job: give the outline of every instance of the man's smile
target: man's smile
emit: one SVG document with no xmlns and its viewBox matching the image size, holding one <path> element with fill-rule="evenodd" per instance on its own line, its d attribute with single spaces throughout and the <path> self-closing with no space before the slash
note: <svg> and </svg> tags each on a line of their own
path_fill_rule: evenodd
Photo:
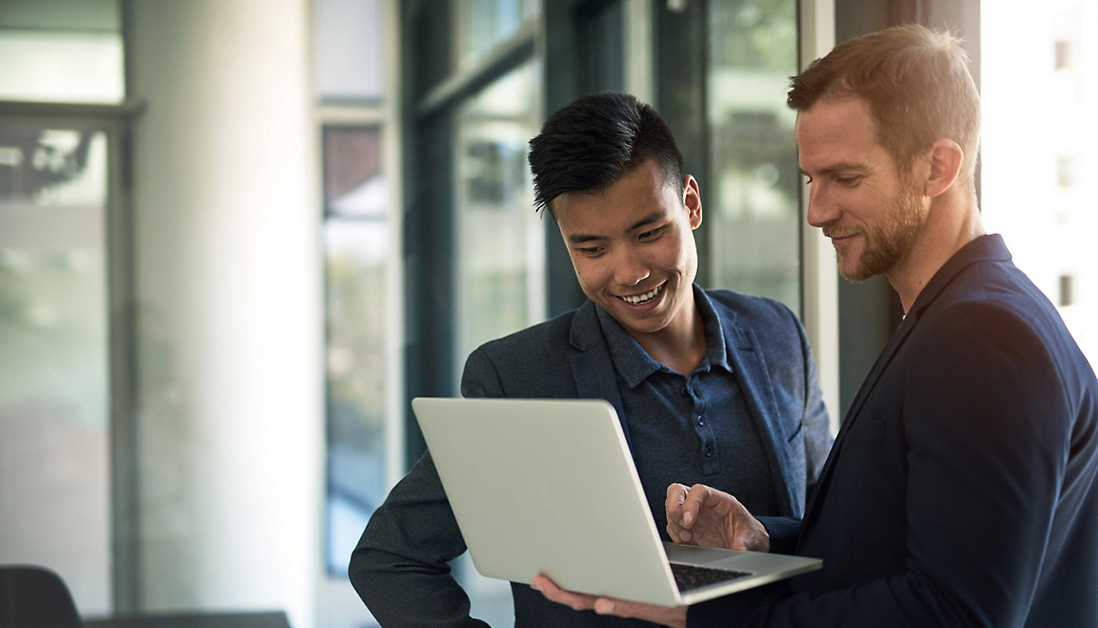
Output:
<svg viewBox="0 0 1098 628">
<path fill-rule="evenodd" d="M 822 229 L 824 236 L 834 241 L 846 240 L 858 235 L 858 231 L 848 230 L 844 230 L 836 228 L 825 228 Z"/>
<path fill-rule="evenodd" d="M 638 295 L 620 296 L 619 298 L 632 305 L 638 305 L 646 303 L 656 298 L 656 297 L 662 290 L 665 284 L 661 284 L 647 292 Z"/>
</svg>

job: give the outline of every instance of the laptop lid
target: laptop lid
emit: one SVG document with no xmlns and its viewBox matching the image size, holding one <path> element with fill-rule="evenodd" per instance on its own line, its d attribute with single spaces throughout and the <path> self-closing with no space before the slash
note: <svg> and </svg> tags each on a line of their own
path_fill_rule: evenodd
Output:
<svg viewBox="0 0 1098 628">
<path fill-rule="evenodd" d="M 730 583 L 712 585 L 684 594 L 680 593 L 647 503 L 615 410 L 603 400 L 458 399 L 418 398 L 411 403 L 475 567 L 482 575 L 526 584 L 541 572 L 568 590 L 667 605 L 693 603 L 820 567 L 816 559 L 669 545 L 678 562 L 693 562 L 750 573 Z M 752 570 L 728 565 L 746 559 Z"/>
</svg>

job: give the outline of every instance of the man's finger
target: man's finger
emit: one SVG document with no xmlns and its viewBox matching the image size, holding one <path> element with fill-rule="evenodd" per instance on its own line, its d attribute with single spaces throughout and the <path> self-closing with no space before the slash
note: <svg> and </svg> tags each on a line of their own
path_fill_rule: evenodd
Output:
<svg viewBox="0 0 1098 628">
<path fill-rule="evenodd" d="M 672 541 L 676 543 L 688 543 L 693 537 L 692 532 L 680 526 L 669 520 L 668 522 L 667 529 L 668 534 Z"/>
<path fill-rule="evenodd" d="M 549 600 L 566 605 L 575 610 L 592 610 L 601 615 L 614 615 L 625 618 L 638 618 L 676 628 L 685 627 L 686 607 L 665 607 L 575 593 L 562 590 L 545 576 L 539 575 L 534 578 L 531 586 L 542 593 Z"/>
<path fill-rule="evenodd" d="M 686 607 L 666 607 L 602 597 L 597 599 L 594 608 L 595 612 L 601 615 L 613 615 L 624 618 L 636 618 L 668 626 L 685 626 L 686 612 Z"/>
<path fill-rule="evenodd" d="M 577 611 L 594 609 L 596 597 L 563 590 L 556 585 L 549 579 L 540 575 L 534 578 L 531 586 L 542 593 L 544 597 L 554 602 L 565 605 Z"/>
<path fill-rule="evenodd" d="M 696 520 L 699 510 L 708 499 L 710 495 L 709 488 L 701 484 L 694 484 L 688 491 L 682 505 L 682 525 L 687 528 L 690 528 Z"/>
<path fill-rule="evenodd" d="M 672 483 L 667 488 L 666 495 L 667 503 L 669 504 L 673 501 L 681 502 L 686 496 L 688 489 L 683 485 L 679 483 Z"/>
<path fill-rule="evenodd" d="M 688 492 L 687 487 L 681 484 L 674 483 L 668 486 L 665 507 L 667 523 L 667 531 L 672 541 L 678 543 L 687 542 L 691 536 L 682 526 L 682 506 Z M 684 531 L 687 533 L 684 539 L 683 535 Z"/>
<path fill-rule="evenodd" d="M 680 484 L 674 483 L 668 486 L 665 503 L 665 510 L 669 520 L 676 520 L 681 518 L 681 514 L 682 506 L 687 494 L 687 488 Z"/>
<path fill-rule="evenodd" d="M 611 615 L 615 614 L 616 607 L 615 600 L 608 598 L 599 598 L 595 603 L 594 610 L 597 614 L 604 615 Z"/>
</svg>

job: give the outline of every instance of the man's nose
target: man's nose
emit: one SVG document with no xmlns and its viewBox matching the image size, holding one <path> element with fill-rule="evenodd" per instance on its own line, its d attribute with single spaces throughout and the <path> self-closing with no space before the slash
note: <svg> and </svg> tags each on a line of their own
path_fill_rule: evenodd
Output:
<svg viewBox="0 0 1098 628">
<path fill-rule="evenodd" d="M 639 283 L 651 275 L 650 266 L 637 248 L 632 246 L 620 247 L 615 258 L 615 279 L 618 284 L 624 286 L 631 286 Z"/>
<path fill-rule="evenodd" d="M 830 196 L 822 185 L 812 183 L 810 188 L 806 219 L 809 224 L 815 227 L 821 227 L 838 219 L 841 213 L 839 206 Z"/>
</svg>

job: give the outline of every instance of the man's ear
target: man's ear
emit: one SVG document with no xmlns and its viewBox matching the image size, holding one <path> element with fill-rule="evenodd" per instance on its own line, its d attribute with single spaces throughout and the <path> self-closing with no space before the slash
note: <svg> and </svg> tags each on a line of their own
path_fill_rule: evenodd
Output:
<svg viewBox="0 0 1098 628">
<path fill-rule="evenodd" d="M 697 182 L 692 175 L 685 175 L 684 179 L 683 198 L 683 202 L 689 214 L 691 229 L 696 229 L 702 224 L 702 205 L 700 197 L 700 193 Z"/>
<path fill-rule="evenodd" d="M 929 172 L 924 185 L 924 195 L 928 197 L 936 197 L 950 188 L 959 176 L 964 157 L 963 149 L 954 140 L 941 139 L 934 142 L 928 151 L 929 165 Z"/>
</svg>

